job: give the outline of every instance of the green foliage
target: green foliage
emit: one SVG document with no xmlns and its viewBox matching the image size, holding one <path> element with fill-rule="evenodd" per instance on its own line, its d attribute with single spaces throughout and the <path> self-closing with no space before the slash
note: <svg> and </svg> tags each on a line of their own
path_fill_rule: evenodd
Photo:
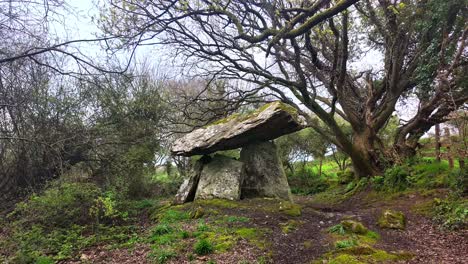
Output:
<svg viewBox="0 0 468 264">
<path fill-rule="evenodd" d="M 382 176 L 375 176 L 370 179 L 373 188 L 377 190 L 382 190 L 384 189 L 384 185 L 385 181 L 383 180 L 386 179 Z"/>
<path fill-rule="evenodd" d="M 173 251 L 161 248 L 157 248 L 151 252 L 149 256 L 150 258 L 154 258 L 157 262 L 159 264 L 163 264 L 167 262 L 170 259 L 176 256 L 176 253 Z"/>
<path fill-rule="evenodd" d="M 208 225 L 203 221 L 200 221 L 197 226 L 197 231 L 202 232 L 208 231 L 209 229 Z"/>
<path fill-rule="evenodd" d="M 342 240 L 335 242 L 335 247 L 338 249 L 343 249 L 355 246 L 358 244 L 356 240 L 352 239 L 347 239 L 349 240 Z"/>
<path fill-rule="evenodd" d="M 228 216 L 226 220 L 227 222 L 232 223 L 239 222 L 244 223 L 249 222 L 250 219 L 246 217 L 240 216 Z"/>
<path fill-rule="evenodd" d="M 406 218 L 403 212 L 387 209 L 382 212 L 378 219 L 378 224 L 381 228 L 400 229 L 405 229 L 406 223 Z"/>
<path fill-rule="evenodd" d="M 288 181 L 291 187 L 291 192 L 295 194 L 299 194 L 306 195 L 322 192 L 328 188 L 329 184 L 324 176 L 323 177 L 319 177 L 314 168 L 310 166 L 305 166 L 304 168 L 297 171 L 289 177 Z"/>
<path fill-rule="evenodd" d="M 214 251 L 214 247 L 211 242 L 206 239 L 202 239 L 198 240 L 194 247 L 194 250 L 196 254 L 201 255 L 206 255 L 211 253 Z"/>
<path fill-rule="evenodd" d="M 372 185 L 377 190 L 396 192 L 403 191 L 409 188 L 420 188 L 425 189 L 448 187 L 459 190 L 463 188 L 460 182 L 462 179 L 462 172 L 458 169 L 450 170 L 446 162 L 441 162 L 439 163 L 434 160 L 414 158 L 400 165 L 395 166 L 386 170 L 383 177 L 377 176 L 371 178 Z"/>
<path fill-rule="evenodd" d="M 463 229 L 468 227 L 468 199 L 464 198 L 455 198 L 451 197 L 443 200 L 437 199 L 434 202 L 434 218 L 443 228 L 451 230 Z"/>
<path fill-rule="evenodd" d="M 24 224 L 24 227 L 36 224 L 41 226 L 53 228 L 58 227 L 67 227 L 73 224 L 86 224 L 95 222 L 95 217 L 92 213 L 92 208 L 98 204 L 101 193 L 100 189 L 96 185 L 89 183 L 66 183 L 54 182 L 41 194 L 32 194 L 26 202 L 18 203 L 14 211 L 10 216 L 18 220 L 18 224 Z M 106 218 L 105 214 L 98 217 Z"/>
<path fill-rule="evenodd" d="M 168 225 L 169 224 L 158 224 L 158 225 L 154 227 L 152 233 L 155 235 L 162 235 L 167 234 L 173 232 L 173 228 Z"/>
<path fill-rule="evenodd" d="M 354 172 L 352 170 L 348 169 L 345 169 L 347 170 L 337 172 L 337 177 L 340 183 L 342 184 L 346 184 L 352 182 L 355 178 Z"/>
<path fill-rule="evenodd" d="M 342 224 L 338 224 L 333 226 L 329 228 L 328 227 L 328 232 L 341 235 L 345 235 L 346 231 L 343 225 Z"/>
<path fill-rule="evenodd" d="M 384 176 L 384 186 L 388 189 L 399 191 L 405 190 L 408 186 L 409 185 L 408 176 L 410 175 L 406 166 L 398 165 L 397 165 L 392 168 L 386 170 Z"/>
<path fill-rule="evenodd" d="M 190 219 L 190 213 L 185 211 L 174 209 L 169 209 L 165 210 L 161 210 L 163 211 L 159 213 L 156 216 L 160 222 L 164 223 L 168 223 L 179 222 L 185 220 Z"/>
<path fill-rule="evenodd" d="M 8 217 L 9 221 L 8 227 L 12 235 L 7 242 L 11 247 L 11 261 L 15 263 L 29 263 L 40 262 L 47 263 L 45 259 L 60 260 L 71 258 L 79 250 L 101 242 L 126 243 L 133 237 L 134 231 L 132 226 L 116 225 L 125 222 L 128 217 L 127 213 L 119 210 L 120 204 L 111 192 L 103 192 L 96 185 L 88 183 L 72 183 L 54 182 L 41 194 L 34 194 L 26 201 L 18 204 L 16 208 Z"/>
</svg>

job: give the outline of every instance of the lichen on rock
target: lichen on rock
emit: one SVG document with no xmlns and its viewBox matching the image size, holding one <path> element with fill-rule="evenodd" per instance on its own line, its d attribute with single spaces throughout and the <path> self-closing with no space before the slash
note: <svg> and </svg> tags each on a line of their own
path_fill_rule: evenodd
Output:
<svg viewBox="0 0 468 264">
<path fill-rule="evenodd" d="M 367 233 L 368 231 L 368 229 L 361 223 L 357 221 L 351 220 L 343 220 L 341 223 L 346 232 L 358 234 L 363 235 Z"/>
<path fill-rule="evenodd" d="M 297 131 L 305 127 L 305 122 L 300 119 L 296 109 L 278 101 L 268 104 L 249 114 L 245 115 L 236 114 L 215 122 L 215 124 L 205 127 L 197 129 L 175 141 L 171 149 L 172 155 L 190 156 L 194 155 L 209 154 L 217 151 L 233 149 L 239 148 L 254 142 L 266 141 L 271 140 L 283 135 Z"/>
<path fill-rule="evenodd" d="M 405 215 L 401 212 L 399 211 L 395 211 L 387 209 L 388 210 L 384 210 L 378 220 L 378 224 L 381 228 L 398 229 L 405 229 L 406 223 Z"/>
</svg>

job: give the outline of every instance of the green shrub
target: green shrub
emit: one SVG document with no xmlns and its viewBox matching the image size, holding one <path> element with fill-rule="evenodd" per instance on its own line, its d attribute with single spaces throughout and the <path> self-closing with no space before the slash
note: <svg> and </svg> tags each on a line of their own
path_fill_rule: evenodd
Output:
<svg viewBox="0 0 468 264">
<path fill-rule="evenodd" d="M 54 182 L 49 185 L 42 194 L 34 194 L 26 201 L 18 204 L 14 211 L 8 217 L 8 229 L 11 234 L 7 239 L 11 249 L 9 259 L 14 263 L 29 263 L 44 262 L 49 258 L 55 261 L 70 258 L 81 249 L 103 241 L 111 241 L 119 243 L 127 241 L 133 232 L 130 227 L 120 226 L 105 226 L 106 222 L 114 224 L 124 220 L 125 213 L 118 210 L 119 204 L 112 193 L 104 193 L 96 185 L 89 183 L 68 183 Z"/>
<path fill-rule="evenodd" d="M 172 233 L 173 229 L 169 225 L 165 224 L 160 224 L 156 226 L 155 227 L 153 230 L 153 235 L 162 235 L 170 233 Z"/>
<path fill-rule="evenodd" d="M 412 166 L 411 175 L 408 179 L 412 186 L 422 188 L 429 188 L 448 187 L 449 184 L 448 169 L 449 171 L 448 164 L 441 162 L 439 163 L 434 161 L 428 161 L 424 162 L 420 162 Z"/>
<path fill-rule="evenodd" d="M 387 190 L 401 191 L 406 189 L 409 186 L 408 177 L 410 175 L 408 170 L 406 166 L 398 165 L 392 168 L 388 169 L 385 171 L 384 180 L 384 185 Z"/>
<path fill-rule="evenodd" d="M 382 190 L 384 187 L 384 177 L 382 176 L 375 176 L 371 178 L 371 183 L 374 189 L 378 190 Z"/>
<path fill-rule="evenodd" d="M 149 256 L 155 259 L 156 259 L 157 263 L 162 264 L 166 263 L 168 260 L 176 256 L 176 253 L 173 251 L 165 249 L 158 248 L 154 250 L 153 251 Z"/>
<path fill-rule="evenodd" d="M 180 232 L 180 238 L 185 239 L 190 237 L 190 233 L 188 231 L 184 230 Z"/>
<path fill-rule="evenodd" d="M 451 230 L 464 229 L 468 227 L 468 199 L 464 199 L 462 198 L 458 199 L 454 198 L 450 198 L 442 200 L 436 198 L 434 202 L 434 220 L 438 222 L 442 227 Z"/>
<path fill-rule="evenodd" d="M 209 229 L 208 225 L 203 221 L 199 221 L 198 225 L 197 226 L 197 231 L 202 232 L 208 231 Z"/>
<path fill-rule="evenodd" d="M 346 184 L 352 182 L 355 178 L 354 172 L 352 170 L 348 169 L 345 169 L 347 170 L 337 172 L 337 176 L 341 184 Z"/>
<path fill-rule="evenodd" d="M 343 235 L 347 232 L 346 231 L 343 225 L 342 224 L 338 224 L 333 226 L 329 228 L 328 227 L 328 232 L 331 233 L 340 234 L 338 235 Z"/>
<path fill-rule="evenodd" d="M 67 227 L 73 224 L 86 224 L 93 223 L 96 219 L 90 212 L 91 208 L 96 205 L 96 200 L 100 197 L 101 191 L 96 185 L 88 183 L 63 183 L 55 182 L 48 187 L 41 195 L 33 195 L 25 202 L 18 203 L 14 211 L 9 217 L 17 219 L 19 223 L 24 223 L 26 227 L 36 224 L 40 225 L 44 227 L 53 228 Z"/>
<path fill-rule="evenodd" d="M 206 239 L 201 239 L 195 244 L 194 249 L 195 253 L 199 255 L 206 255 L 212 253 L 214 249 L 214 247 L 211 242 Z"/>
<path fill-rule="evenodd" d="M 157 217 L 161 223 L 170 223 L 179 222 L 185 220 L 190 219 L 190 213 L 185 211 L 182 211 L 174 209 L 167 209 L 162 212 L 158 214 L 157 213 Z"/>
<path fill-rule="evenodd" d="M 357 245 L 358 244 L 356 240 L 350 239 L 348 240 L 342 240 L 338 241 L 335 243 L 335 247 L 338 249 L 342 249 L 352 247 Z"/>
</svg>

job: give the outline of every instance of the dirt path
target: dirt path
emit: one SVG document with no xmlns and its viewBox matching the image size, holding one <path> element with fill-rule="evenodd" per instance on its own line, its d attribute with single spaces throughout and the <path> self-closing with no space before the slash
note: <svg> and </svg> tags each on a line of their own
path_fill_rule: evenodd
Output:
<svg viewBox="0 0 468 264">
<path fill-rule="evenodd" d="M 303 207 L 301 216 L 292 216 L 261 209 L 265 205 L 252 203 L 247 206 L 241 206 L 237 208 L 218 208 L 221 214 L 247 217 L 249 221 L 244 223 L 245 227 L 269 230 L 265 235 L 265 248 L 260 251 L 242 239 L 235 248 L 227 252 L 206 257 L 200 257 L 190 262 L 183 256 L 173 259 L 169 263 L 208 263 L 208 260 L 215 260 L 217 264 L 232 263 L 257 263 L 260 255 L 267 256 L 271 263 L 286 264 L 310 263 L 315 260 L 319 259 L 326 253 L 334 250 L 334 242 L 326 231 L 329 227 L 338 224 L 345 218 L 351 218 L 361 222 L 369 229 L 380 234 L 380 239 L 373 247 L 384 250 L 391 253 L 404 251 L 411 253 L 414 257 L 410 260 L 399 261 L 398 263 L 423 263 L 446 264 L 468 263 L 468 231 L 448 232 L 441 230 L 427 217 L 415 212 L 414 207 L 433 200 L 433 197 L 425 197 L 416 193 L 399 197 L 389 201 L 369 200 L 362 195 L 358 195 L 343 203 L 334 205 L 316 203 L 313 197 L 295 197 L 295 201 Z M 146 263 L 150 248 L 143 246 L 131 252 L 125 249 L 107 250 L 103 247 L 92 248 L 84 252 L 86 261 L 68 262 L 69 263 Z M 403 230 L 395 230 L 381 229 L 377 224 L 377 218 L 383 209 L 391 209 L 404 212 L 407 218 L 407 228 Z"/>
</svg>

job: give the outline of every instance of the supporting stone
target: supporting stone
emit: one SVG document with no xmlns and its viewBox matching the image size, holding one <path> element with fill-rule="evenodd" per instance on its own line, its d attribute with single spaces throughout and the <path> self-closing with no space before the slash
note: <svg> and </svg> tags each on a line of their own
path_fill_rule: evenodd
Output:
<svg viewBox="0 0 468 264">
<path fill-rule="evenodd" d="M 209 156 L 205 156 L 196 162 L 190 171 L 188 178 L 184 180 L 179 189 L 172 204 L 181 204 L 193 201 L 195 197 L 196 192 L 199 182 L 201 172 L 205 163 L 208 163 L 211 158 Z"/>
<path fill-rule="evenodd" d="M 221 155 L 215 155 L 209 163 L 205 164 L 200 174 L 200 178 L 195 196 L 195 200 L 200 199 L 210 199 L 217 198 L 233 200 L 239 200 L 241 191 L 241 178 L 242 164 L 241 162 L 229 157 Z"/>
<path fill-rule="evenodd" d="M 274 143 L 266 141 L 264 142 L 253 143 L 242 148 L 240 155 L 240 160 L 243 164 L 242 175 L 243 182 L 242 183 L 241 190 L 242 198 L 257 197 L 269 197 L 278 198 L 286 200 L 291 200 L 291 193 L 283 167 L 277 153 L 277 149 Z"/>
</svg>

